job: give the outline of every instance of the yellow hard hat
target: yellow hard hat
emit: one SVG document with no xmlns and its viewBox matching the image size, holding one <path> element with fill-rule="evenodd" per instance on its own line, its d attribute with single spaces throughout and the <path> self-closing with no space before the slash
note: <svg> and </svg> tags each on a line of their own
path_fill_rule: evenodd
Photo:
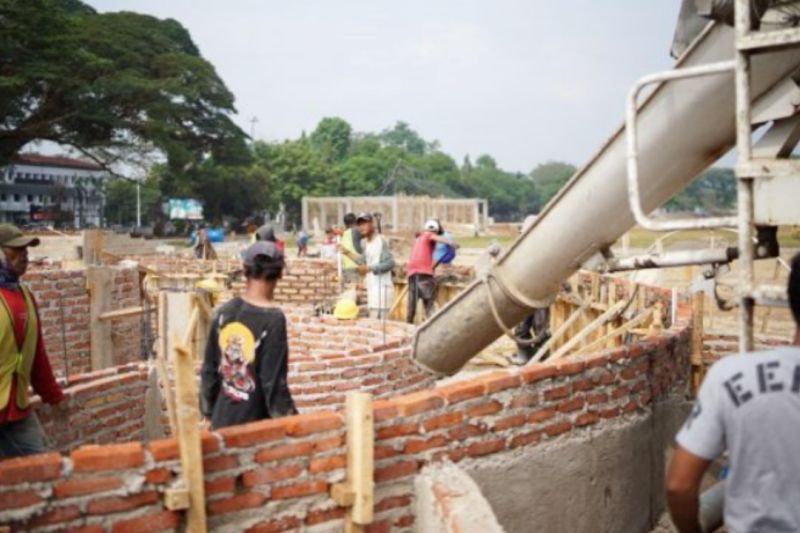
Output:
<svg viewBox="0 0 800 533">
<path fill-rule="evenodd" d="M 337 318 L 343 320 L 351 320 L 357 318 L 359 314 L 359 309 L 355 301 L 348 299 L 342 299 L 337 302 L 333 314 Z"/>
<path fill-rule="evenodd" d="M 222 286 L 215 279 L 211 278 L 205 278 L 197 282 L 196 286 L 198 289 L 214 293 L 222 291 Z"/>
</svg>

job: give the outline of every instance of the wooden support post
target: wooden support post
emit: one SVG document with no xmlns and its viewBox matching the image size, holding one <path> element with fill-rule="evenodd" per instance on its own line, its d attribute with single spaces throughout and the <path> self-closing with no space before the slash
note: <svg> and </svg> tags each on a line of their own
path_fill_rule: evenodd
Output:
<svg viewBox="0 0 800 533">
<path fill-rule="evenodd" d="M 600 338 L 581 348 L 575 355 L 589 353 L 594 350 L 603 348 L 612 338 L 619 338 L 626 333 L 642 324 L 652 317 L 653 310 L 645 310 L 638 315 L 621 326 L 613 329 Z"/>
<path fill-rule="evenodd" d="M 113 273 L 108 267 L 90 266 L 87 269 L 87 282 L 90 298 L 90 344 L 92 370 L 100 370 L 113 365 L 113 345 L 111 335 L 111 324 L 100 319 L 102 315 L 111 309 Z"/>
<path fill-rule="evenodd" d="M 589 301 L 585 302 L 570 315 L 569 318 L 561 323 L 558 329 L 554 330 L 550 338 L 539 349 L 530 361 L 533 362 L 537 362 L 541 360 L 547 352 L 553 350 L 555 346 L 576 321 L 580 318 L 589 306 Z M 557 301 L 553 306 L 562 306 L 567 305 L 562 302 Z"/>
<path fill-rule="evenodd" d="M 199 402 L 194 364 L 189 348 L 175 339 L 175 368 L 176 380 L 178 436 L 182 474 L 185 485 L 189 492 L 189 507 L 187 511 L 187 532 L 196 533 L 203 533 L 207 531 L 206 523 L 203 466 L 203 456 L 200 432 Z"/>
<path fill-rule="evenodd" d="M 369 393 L 352 392 L 347 394 L 345 411 L 347 434 L 347 477 L 345 482 L 336 484 L 331 487 L 331 496 L 340 506 L 348 508 L 345 518 L 345 533 L 359 533 L 365 530 L 363 526 L 373 522 L 374 488 L 374 424 L 372 398 Z"/>
<path fill-rule="evenodd" d="M 555 360 L 561 358 L 599 328 L 603 326 L 618 312 L 625 306 L 625 302 L 621 301 L 614 306 L 603 313 L 576 335 L 572 337 L 551 356 L 551 360 Z"/>
<path fill-rule="evenodd" d="M 173 437 L 177 436 L 177 425 L 175 400 L 169 375 L 167 368 L 168 346 L 168 320 L 167 297 L 166 292 L 160 291 L 158 297 L 158 346 L 156 352 L 156 367 L 164 396 L 167 410 L 170 427 L 170 433 Z"/>
<path fill-rule="evenodd" d="M 99 321 L 111 320 L 139 315 L 144 313 L 145 311 L 144 307 L 139 306 L 112 311 L 104 312 L 97 317 Z"/>
<path fill-rule="evenodd" d="M 617 285 L 614 280 L 609 278 L 608 281 L 608 290 L 607 305 L 609 308 L 616 304 L 618 300 L 617 295 Z M 605 348 L 613 348 L 622 344 L 618 336 L 609 336 Z M 614 324 L 610 323 L 608 327 L 607 334 L 614 330 Z"/>
<path fill-rule="evenodd" d="M 703 355 L 704 347 L 704 334 L 703 319 L 705 295 L 703 291 L 699 291 L 693 294 L 692 323 L 693 323 L 692 336 L 692 351 L 691 355 L 692 377 L 692 388 L 691 392 L 693 397 L 697 394 L 703 379 L 704 371 Z"/>
</svg>

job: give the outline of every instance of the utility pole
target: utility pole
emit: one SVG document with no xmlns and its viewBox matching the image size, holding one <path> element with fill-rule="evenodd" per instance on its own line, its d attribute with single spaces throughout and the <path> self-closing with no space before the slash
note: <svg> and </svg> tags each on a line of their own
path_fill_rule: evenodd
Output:
<svg viewBox="0 0 800 533">
<path fill-rule="evenodd" d="M 251 129 L 250 127 L 250 132 L 251 142 L 255 142 L 255 125 L 258 121 L 258 117 L 254 116 L 250 119 Z"/>
<path fill-rule="evenodd" d="M 137 229 L 141 228 L 141 181 L 137 179 L 136 183 L 137 201 L 137 214 L 136 212 Z"/>
</svg>

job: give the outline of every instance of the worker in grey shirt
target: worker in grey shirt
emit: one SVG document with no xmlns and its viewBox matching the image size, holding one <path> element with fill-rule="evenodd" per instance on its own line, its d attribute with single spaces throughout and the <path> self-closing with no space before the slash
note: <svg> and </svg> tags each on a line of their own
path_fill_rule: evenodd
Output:
<svg viewBox="0 0 800 533">
<path fill-rule="evenodd" d="M 788 288 L 789 302 L 796 325 L 795 337 L 792 345 L 769 351 L 729 356 L 714 364 L 705 379 L 693 409 L 677 437 L 677 446 L 667 475 L 667 500 L 673 521 L 681 533 L 701 532 L 698 516 L 698 496 L 701 480 L 710 463 L 727 450 L 730 464 L 730 472 L 726 483 L 724 517 L 728 533 L 761 532 L 800 532 L 800 376 L 800 253 L 793 259 Z"/>
</svg>

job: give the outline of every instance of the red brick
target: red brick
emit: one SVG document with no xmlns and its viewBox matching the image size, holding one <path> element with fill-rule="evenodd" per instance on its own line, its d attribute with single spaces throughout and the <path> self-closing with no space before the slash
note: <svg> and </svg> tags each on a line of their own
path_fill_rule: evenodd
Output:
<svg viewBox="0 0 800 533">
<path fill-rule="evenodd" d="M 568 376 L 576 374 L 583 372 L 586 367 L 586 361 L 578 361 L 560 362 L 556 364 L 556 372 L 558 376 Z"/>
<path fill-rule="evenodd" d="M 328 485 L 327 482 L 321 480 L 309 481 L 287 486 L 277 487 L 272 490 L 272 500 L 283 499 L 287 499 L 301 497 L 319 493 L 326 493 L 328 489 Z"/>
<path fill-rule="evenodd" d="M 266 484 L 297 477 L 303 472 L 303 468 L 297 465 L 284 465 L 272 468 L 259 468 L 245 472 L 242 476 L 242 482 L 245 487 L 251 487 L 257 485 Z"/>
<path fill-rule="evenodd" d="M 574 391 L 587 391 L 592 389 L 597 385 L 590 379 L 581 379 L 573 382 L 572 387 Z"/>
<path fill-rule="evenodd" d="M 544 391 L 544 397 L 545 401 L 548 401 L 560 399 L 568 397 L 570 394 L 571 390 L 569 385 L 562 385 Z"/>
<path fill-rule="evenodd" d="M 267 499 L 265 495 L 257 492 L 250 492 L 208 502 L 208 510 L 210 515 L 223 514 L 261 506 L 264 504 Z"/>
<path fill-rule="evenodd" d="M 376 468 L 374 472 L 374 478 L 375 482 L 380 482 L 399 478 L 411 475 L 416 473 L 419 467 L 419 462 L 412 460 L 408 461 L 402 461 L 386 467 L 380 468 Z"/>
<path fill-rule="evenodd" d="M 610 357 L 607 355 L 598 355 L 586 360 L 587 368 L 588 369 L 604 367 L 611 361 Z"/>
<path fill-rule="evenodd" d="M 203 463 L 203 468 L 206 473 L 214 472 L 236 468 L 238 465 L 238 457 L 233 455 L 223 455 L 214 457 L 204 458 Z"/>
<path fill-rule="evenodd" d="M 76 506 L 71 506 L 55 507 L 50 509 L 45 513 L 30 520 L 27 525 L 29 528 L 42 527 L 55 524 L 62 524 L 78 518 L 80 515 L 80 509 Z"/>
<path fill-rule="evenodd" d="M 431 391 L 421 391 L 423 392 L 414 393 L 399 397 L 394 400 L 398 408 L 398 413 L 402 416 L 408 416 L 436 409 L 444 405 L 444 399 Z"/>
<path fill-rule="evenodd" d="M 463 419 L 463 412 L 452 412 L 436 416 L 425 420 L 423 424 L 425 431 L 432 431 L 434 430 L 452 426 L 461 423 Z"/>
<path fill-rule="evenodd" d="M 177 439 L 173 438 L 163 439 L 150 442 L 148 448 L 152 455 L 154 460 L 158 462 L 176 459 L 179 457 L 179 448 Z"/>
<path fill-rule="evenodd" d="M 445 400 L 450 405 L 481 396 L 485 394 L 485 384 L 480 381 L 469 381 L 465 382 L 458 382 L 438 388 L 437 391 Z"/>
<path fill-rule="evenodd" d="M 515 448 L 529 445 L 537 443 L 541 440 L 541 431 L 534 431 L 514 436 L 510 443 L 510 448 Z"/>
<path fill-rule="evenodd" d="M 552 418 L 558 413 L 555 409 L 543 409 L 530 414 L 528 418 L 529 422 L 533 424 L 543 422 Z"/>
<path fill-rule="evenodd" d="M 236 478 L 232 476 L 223 477 L 207 481 L 204 482 L 206 496 L 228 492 L 234 492 L 236 485 Z"/>
<path fill-rule="evenodd" d="M 282 417 L 281 419 L 274 419 L 264 420 L 243 425 L 229 427 L 219 430 L 219 434 L 223 437 L 226 445 L 232 447 L 248 447 L 270 441 L 281 439 L 286 435 L 287 419 Z"/>
<path fill-rule="evenodd" d="M 53 491 L 55 498 L 59 499 L 119 489 L 124 484 L 121 478 L 101 477 L 93 477 L 84 479 L 74 479 L 61 482 L 55 485 Z"/>
<path fill-rule="evenodd" d="M 374 507 L 375 512 L 379 513 L 391 509 L 409 507 L 412 502 L 411 497 L 406 495 L 407 496 L 393 496 L 385 498 L 376 503 Z"/>
<path fill-rule="evenodd" d="M 288 516 L 259 523 L 247 529 L 245 533 L 277 533 L 290 530 L 296 530 L 301 526 L 302 522 L 300 518 L 293 516 Z"/>
<path fill-rule="evenodd" d="M 325 412 L 296 416 L 293 420 L 289 427 L 288 434 L 298 437 L 333 430 L 342 426 L 342 415 L 337 413 L 332 413 Z"/>
<path fill-rule="evenodd" d="M 524 414 L 519 414 L 500 419 L 496 421 L 493 426 L 493 431 L 503 431 L 507 429 L 517 427 L 525 424 L 528 419 L 528 416 Z"/>
<path fill-rule="evenodd" d="M 260 463 L 297 457 L 309 456 L 314 448 L 314 444 L 310 442 L 293 443 L 265 449 L 258 451 L 255 456 L 255 461 Z"/>
<path fill-rule="evenodd" d="M 481 442 L 476 442 L 469 445 L 466 452 L 470 457 L 476 457 L 499 452 L 505 449 L 505 439 L 495 439 Z"/>
<path fill-rule="evenodd" d="M 524 367 L 520 373 L 521 378 L 523 383 L 529 384 L 535 382 L 544 380 L 552 377 L 556 375 L 556 369 L 553 365 L 547 364 L 531 364 Z"/>
<path fill-rule="evenodd" d="M 131 510 L 140 507 L 150 504 L 156 503 L 158 499 L 157 493 L 154 490 L 122 497 L 112 497 L 92 500 L 88 503 L 87 508 L 88 514 L 107 514 Z"/>
<path fill-rule="evenodd" d="M 479 417 L 494 414 L 502 410 L 502 404 L 495 400 L 491 400 L 474 406 L 468 409 L 467 414 L 468 418 Z"/>
<path fill-rule="evenodd" d="M 314 452 L 317 453 L 335 449 L 341 447 L 343 444 L 343 435 L 336 435 L 329 437 L 318 440 L 314 442 Z"/>
<path fill-rule="evenodd" d="M 414 524 L 415 518 L 413 515 L 405 515 L 400 517 L 395 520 L 394 525 L 400 528 L 408 528 Z"/>
<path fill-rule="evenodd" d="M 600 419 L 599 414 L 592 412 L 588 412 L 580 415 L 576 418 L 575 425 L 581 427 L 591 425 L 597 423 Z"/>
<path fill-rule="evenodd" d="M 498 371 L 482 377 L 479 379 L 485 384 L 487 393 L 492 393 L 512 388 L 519 387 L 521 383 L 521 377 L 517 374 L 513 374 L 508 371 Z"/>
<path fill-rule="evenodd" d="M 558 406 L 558 411 L 564 413 L 573 412 L 582 408 L 585 403 L 585 399 L 582 397 L 578 397 L 567 401 L 561 402 Z"/>
<path fill-rule="evenodd" d="M 61 473 L 61 456 L 57 453 L 49 453 L 45 454 L 7 459 L 0 461 L 0 485 L 10 485 L 22 482 L 39 482 L 57 479 Z"/>
<path fill-rule="evenodd" d="M 612 418 L 616 417 L 620 415 L 620 409 L 617 407 L 612 407 L 612 408 L 601 410 L 598 413 L 601 418 Z"/>
<path fill-rule="evenodd" d="M 390 446 L 377 446 L 377 444 L 374 448 L 374 459 L 383 459 L 392 457 L 398 454 L 394 447 Z"/>
<path fill-rule="evenodd" d="M 128 443 L 124 444 L 97 446 L 86 446 L 79 448 L 71 453 L 74 471 L 79 472 L 87 471 L 120 470 L 142 466 L 144 462 L 144 451 L 140 443 Z"/>
<path fill-rule="evenodd" d="M 377 440 L 384 440 L 406 435 L 417 434 L 419 433 L 419 424 L 415 422 L 411 422 L 407 423 L 403 423 L 379 428 L 376 431 L 376 436 Z"/>
<path fill-rule="evenodd" d="M 608 394 L 604 392 L 599 393 L 587 395 L 587 403 L 590 405 L 596 405 L 608 402 L 609 398 Z"/>
<path fill-rule="evenodd" d="M 544 428 L 544 432 L 550 437 L 554 437 L 563 433 L 570 431 L 572 428 L 572 423 L 565 421 L 552 424 Z"/>
<path fill-rule="evenodd" d="M 462 426 L 451 429 L 448 433 L 448 437 L 454 440 L 463 440 L 468 438 L 485 434 L 487 431 L 485 424 L 469 424 L 471 425 Z"/>
<path fill-rule="evenodd" d="M 112 533 L 129 533 L 154 532 L 178 527 L 180 520 L 180 514 L 175 511 L 163 511 L 128 520 L 117 522 L 112 526 Z"/>
<path fill-rule="evenodd" d="M 408 454 L 413 454 L 423 452 L 430 449 L 442 447 L 447 445 L 448 441 L 444 436 L 437 436 L 426 440 L 418 439 L 410 440 L 407 442 L 403 453 Z"/>
<path fill-rule="evenodd" d="M 365 533 L 389 533 L 391 530 L 391 525 L 388 521 L 384 520 L 379 522 L 374 522 L 364 527 Z"/>
<path fill-rule="evenodd" d="M 391 400 L 378 400 L 373 403 L 373 417 L 375 422 L 378 422 L 396 417 L 398 412 L 397 406 Z"/>
<path fill-rule="evenodd" d="M 511 408 L 518 408 L 529 407 L 537 404 L 539 400 L 539 396 L 538 393 L 532 392 L 526 392 L 512 397 L 510 405 Z"/>
<path fill-rule="evenodd" d="M 623 405 L 622 411 L 623 413 L 628 414 L 632 413 L 638 410 L 639 409 L 639 405 L 634 401 L 629 401 L 624 407 Z"/>
<path fill-rule="evenodd" d="M 346 465 L 346 457 L 343 455 L 336 456 L 312 459 L 309 464 L 309 472 L 313 474 L 315 473 L 331 471 L 340 468 L 344 468 Z"/>
<path fill-rule="evenodd" d="M 326 509 L 319 509 L 310 511 L 307 513 L 305 521 L 306 525 L 314 525 L 340 519 L 344 517 L 345 509 L 337 507 L 336 508 Z"/>
<path fill-rule="evenodd" d="M 105 527 L 98 525 L 88 525 L 86 526 L 79 526 L 63 529 L 59 529 L 59 533 L 105 533 L 106 531 Z"/>
<path fill-rule="evenodd" d="M 146 483 L 153 484 L 164 484 L 168 482 L 172 479 L 173 475 L 172 471 L 166 468 L 157 468 L 148 471 L 145 475 L 145 479 Z"/>
</svg>

